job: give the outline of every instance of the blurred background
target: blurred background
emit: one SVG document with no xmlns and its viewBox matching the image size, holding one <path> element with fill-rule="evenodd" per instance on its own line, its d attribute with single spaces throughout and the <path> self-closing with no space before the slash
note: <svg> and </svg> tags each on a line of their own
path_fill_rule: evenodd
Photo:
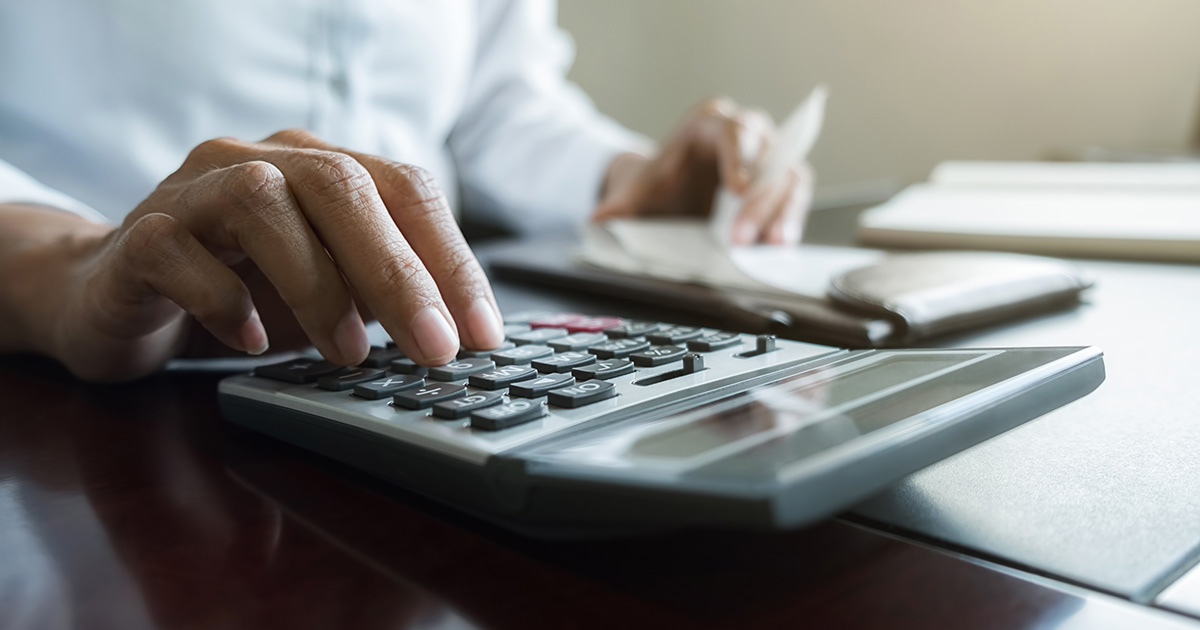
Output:
<svg viewBox="0 0 1200 630">
<path fill-rule="evenodd" d="M 811 158 L 818 172 L 818 199 L 872 194 L 924 179 L 935 164 L 948 159 L 1035 159 L 1078 158 L 1090 147 L 1170 153 L 1193 152 L 1200 139 L 1200 3 L 1195 0 L 1012 0 L 1003 1 L 882 0 L 560 0 L 559 22 L 576 40 L 577 58 L 570 77 L 584 87 L 604 112 L 654 139 L 665 135 L 684 110 L 705 97 L 724 93 L 741 102 L 761 106 L 779 121 L 820 81 L 832 88 L 825 130 Z"/>
</svg>

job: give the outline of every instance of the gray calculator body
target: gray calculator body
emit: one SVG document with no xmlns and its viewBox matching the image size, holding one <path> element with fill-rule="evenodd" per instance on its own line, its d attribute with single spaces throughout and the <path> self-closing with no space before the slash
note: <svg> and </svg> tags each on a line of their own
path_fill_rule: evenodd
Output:
<svg viewBox="0 0 1200 630">
<path fill-rule="evenodd" d="M 441 420 L 426 410 L 402 410 L 386 400 L 363 400 L 351 394 L 245 375 L 225 378 L 219 388 L 221 407 L 228 420 L 317 452 L 466 511 L 534 534 L 611 533 L 648 529 L 702 527 L 770 530 L 792 528 L 831 516 L 913 472 L 1089 393 L 1105 379 L 1101 352 L 1093 348 L 1026 348 L 851 351 L 781 340 L 771 352 L 739 357 L 756 339 L 744 334 L 740 345 L 704 354 L 703 370 L 663 380 L 656 378 L 678 369 L 678 364 L 644 368 L 612 379 L 617 396 L 578 408 L 559 408 L 535 397 L 545 414 L 533 421 L 500 430 L 473 429 L 469 420 Z"/>
</svg>

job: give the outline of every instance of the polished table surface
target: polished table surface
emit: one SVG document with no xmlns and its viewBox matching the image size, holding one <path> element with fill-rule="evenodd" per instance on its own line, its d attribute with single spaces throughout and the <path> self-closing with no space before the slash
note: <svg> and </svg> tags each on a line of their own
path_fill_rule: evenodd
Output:
<svg viewBox="0 0 1200 630">
<path fill-rule="evenodd" d="M 166 373 L 123 387 L 77 384 L 57 367 L 31 357 L 0 359 L 0 628 L 572 628 L 659 627 L 750 628 L 805 627 L 1035 628 L 1078 627 L 1196 628 L 1194 619 L 882 532 L 841 518 L 801 531 L 770 535 L 694 532 L 602 541 L 543 541 L 520 538 L 288 445 L 225 424 L 216 408 L 215 375 Z M 557 305 L 561 298 L 527 288 L 499 284 L 502 306 Z M 572 307 L 597 307 L 577 298 Z"/>
</svg>

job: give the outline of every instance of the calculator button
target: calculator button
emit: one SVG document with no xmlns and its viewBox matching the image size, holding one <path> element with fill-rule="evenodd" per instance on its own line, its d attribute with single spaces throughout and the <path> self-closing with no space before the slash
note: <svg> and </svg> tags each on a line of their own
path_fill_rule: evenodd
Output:
<svg viewBox="0 0 1200 630">
<path fill-rule="evenodd" d="M 563 328 L 572 323 L 587 319 L 587 316 L 576 313 L 559 313 L 557 314 L 547 314 L 540 317 L 534 318 L 527 322 L 531 328 L 535 329 L 542 328 Z"/>
<path fill-rule="evenodd" d="M 577 408 L 613 397 L 617 394 L 614 383 L 601 380 L 590 380 L 575 385 L 550 391 L 548 395 L 548 403 L 555 406 L 566 408 Z"/>
<path fill-rule="evenodd" d="M 274 364 L 255 367 L 254 376 L 298 384 L 305 384 L 315 382 L 319 377 L 348 369 L 341 366 L 319 360 L 301 358 Z"/>
<path fill-rule="evenodd" d="M 351 388 L 358 384 L 371 380 L 384 375 L 384 371 L 367 368 L 355 368 L 319 377 L 318 382 L 318 388 L 330 391 L 343 391 Z"/>
<path fill-rule="evenodd" d="M 481 392 L 437 403 L 432 406 L 432 414 L 438 418 L 452 419 L 463 418 L 478 410 L 500 403 L 503 398 L 503 392 Z"/>
<path fill-rule="evenodd" d="M 395 360 L 390 363 L 389 368 L 393 371 L 402 374 L 409 374 L 423 376 L 428 373 L 428 368 L 417 364 L 411 359 L 405 358 Z"/>
<path fill-rule="evenodd" d="M 487 430 L 499 430 L 536 420 L 544 415 L 543 405 L 541 401 L 518 399 L 502 404 L 493 406 L 473 412 L 470 417 L 470 423 L 472 428 Z"/>
<path fill-rule="evenodd" d="M 512 384 L 509 388 L 509 395 L 514 397 L 533 398 L 544 396 L 551 390 L 569 386 L 575 383 L 575 378 L 571 374 L 561 373 L 553 373 L 544 375 L 533 379 Z"/>
<path fill-rule="evenodd" d="M 606 359 L 594 364 L 573 369 L 571 374 L 581 381 L 596 379 L 606 380 L 634 372 L 634 366 L 631 361 L 623 359 Z"/>
<path fill-rule="evenodd" d="M 644 321 L 627 321 L 623 324 L 604 331 L 610 338 L 637 338 L 657 331 L 665 327 L 661 324 L 656 322 Z"/>
<path fill-rule="evenodd" d="M 525 345 L 493 353 L 492 358 L 497 365 L 528 364 L 533 360 L 552 355 L 554 352 L 551 348 L 541 345 Z"/>
<path fill-rule="evenodd" d="M 723 332 L 717 332 L 694 339 L 687 342 L 688 349 L 697 352 L 709 352 L 741 344 L 741 336 L 739 333 Z"/>
<path fill-rule="evenodd" d="M 454 361 L 444 365 L 430 368 L 428 374 L 429 378 L 442 381 L 455 381 L 468 378 L 472 374 L 487 371 L 496 367 L 494 362 L 485 358 L 469 358 Z"/>
<path fill-rule="evenodd" d="M 504 340 L 498 347 L 487 350 L 471 350 L 464 348 L 460 349 L 457 358 L 463 359 L 470 358 L 490 358 L 490 355 L 496 351 L 509 349 L 516 346 L 512 341 Z"/>
<path fill-rule="evenodd" d="M 471 375 L 468 382 L 470 386 L 481 389 L 492 390 L 502 389 L 516 382 L 527 380 L 536 376 L 537 372 L 534 368 L 523 365 L 506 365 L 487 372 Z"/>
<path fill-rule="evenodd" d="M 701 336 L 703 331 L 699 328 L 684 326 L 670 326 L 646 335 L 646 339 L 652 343 L 658 345 L 675 345 Z"/>
<path fill-rule="evenodd" d="M 605 342 L 608 338 L 602 333 L 576 333 L 550 341 L 546 345 L 558 352 L 562 352 L 584 350 L 589 346 Z"/>
<path fill-rule="evenodd" d="M 506 326 L 511 325 L 526 325 L 526 330 L 528 330 L 528 325 L 531 321 L 551 316 L 554 314 L 544 311 L 522 311 L 503 315 L 503 321 Z"/>
<path fill-rule="evenodd" d="M 635 365 L 643 367 L 654 367 L 681 360 L 687 352 L 685 348 L 678 346 L 654 346 L 644 351 L 633 354 L 629 357 Z"/>
<path fill-rule="evenodd" d="M 398 393 L 393 396 L 394 405 L 410 409 L 426 409 L 439 402 L 465 396 L 467 392 L 464 386 L 445 383 L 430 383 L 423 386 Z"/>
<path fill-rule="evenodd" d="M 638 339 L 629 339 L 615 339 L 588 347 L 588 352 L 593 354 L 602 359 L 615 358 L 623 358 L 635 353 L 649 348 L 651 344 L 647 341 Z"/>
<path fill-rule="evenodd" d="M 505 324 L 503 328 L 503 332 L 506 338 L 509 335 L 518 333 L 530 330 L 530 326 L 527 324 Z"/>
<path fill-rule="evenodd" d="M 509 340 L 518 345 L 522 345 L 537 344 L 542 345 L 551 340 L 567 336 L 570 333 L 564 328 L 538 328 L 528 331 L 514 334 L 509 336 Z"/>
<path fill-rule="evenodd" d="M 424 385 L 425 383 L 422 377 L 414 375 L 387 375 L 374 380 L 356 385 L 352 394 L 357 397 L 374 400 L 383 399 L 403 390 Z"/>
<path fill-rule="evenodd" d="M 368 357 L 358 366 L 372 368 L 384 368 L 388 366 L 391 361 L 398 359 L 405 358 L 405 354 L 399 349 L 394 347 L 390 348 L 377 346 L 372 346 L 369 350 Z"/>
<path fill-rule="evenodd" d="M 611 328 L 618 327 L 624 323 L 622 319 L 614 317 L 586 317 L 563 325 L 570 333 L 600 333 Z"/>
<path fill-rule="evenodd" d="M 580 351 L 564 352 L 530 362 L 532 366 L 540 372 L 569 372 L 574 368 L 595 363 L 597 359 L 595 355 Z"/>
</svg>

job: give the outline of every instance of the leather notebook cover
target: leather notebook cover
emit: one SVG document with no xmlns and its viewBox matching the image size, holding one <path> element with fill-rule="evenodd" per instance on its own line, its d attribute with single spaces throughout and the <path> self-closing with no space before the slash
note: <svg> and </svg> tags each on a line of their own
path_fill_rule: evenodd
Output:
<svg viewBox="0 0 1200 630">
<path fill-rule="evenodd" d="M 876 263 L 837 274 L 830 278 L 827 297 L 796 295 L 790 298 L 665 281 L 575 263 L 570 242 L 519 242 L 487 251 L 481 257 L 494 276 L 573 291 L 578 291 L 687 311 L 719 321 L 728 328 L 754 333 L 772 332 L 791 339 L 852 348 L 894 347 L 914 344 L 929 338 L 1067 307 L 1078 302 L 1080 293 L 1090 285 L 1070 263 L 1032 256 L 978 252 L 939 252 L 887 256 Z"/>
</svg>

